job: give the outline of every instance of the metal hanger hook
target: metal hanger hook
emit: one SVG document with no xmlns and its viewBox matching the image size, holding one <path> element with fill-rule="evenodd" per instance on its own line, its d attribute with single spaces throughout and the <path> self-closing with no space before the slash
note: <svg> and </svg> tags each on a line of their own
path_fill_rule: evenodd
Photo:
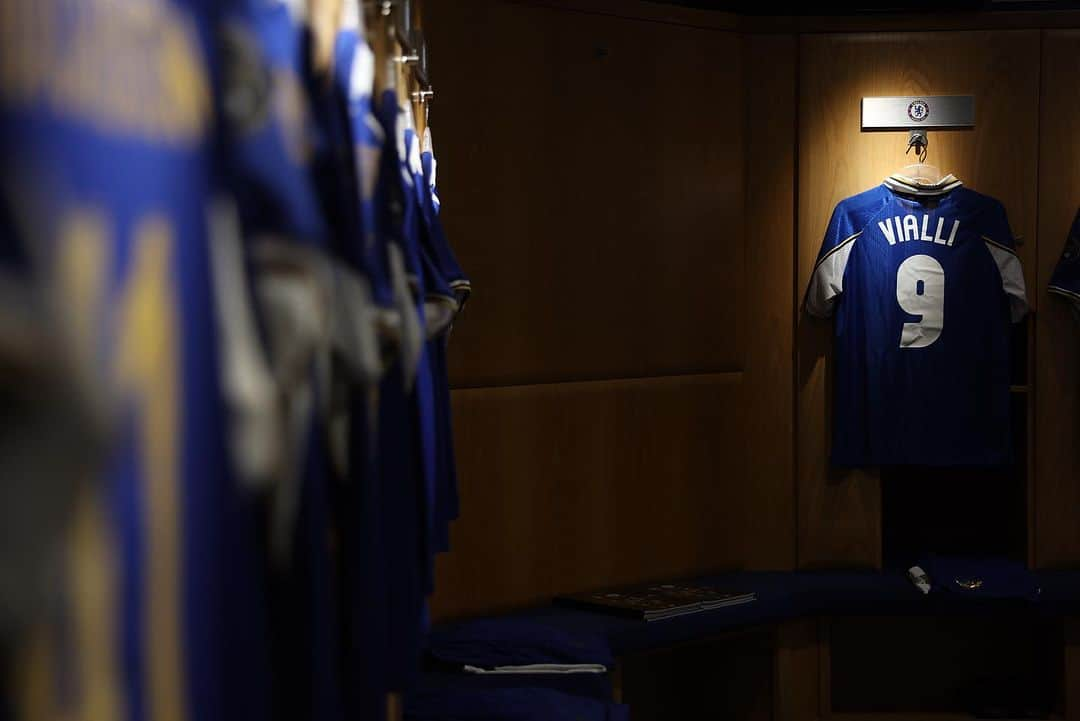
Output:
<svg viewBox="0 0 1080 721">
<path fill-rule="evenodd" d="M 905 155 L 909 153 L 914 147 L 919 164 L 925 162 L 927 156 L 928 142 L 928 137 L 925 130 L 912 130 L 909 135 L 909 139 Z"/>
</svg>

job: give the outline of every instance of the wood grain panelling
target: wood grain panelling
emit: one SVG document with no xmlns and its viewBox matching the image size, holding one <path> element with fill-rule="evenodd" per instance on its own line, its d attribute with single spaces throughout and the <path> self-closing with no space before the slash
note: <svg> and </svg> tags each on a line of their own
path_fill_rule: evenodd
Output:
<svg viewBox="0 0 1080 721">
<path fill-rule="evenodd" d="M 906 31 L 924 33 L 943 31 L 956 31 L 1073 28 L 1080 26 L 1080 12 L 1071 11 L 947 12 L 917 12 L 910 14 L 865 13 L 856 15 L 790 16 L 739 16 L 738 28 L 743 32 L 768 33 L 854 33 Z"/>
<path fill-rule="evenodd" d="M 452 530 L 452 552 L 439 560 L 434 612 L 441 617 L 488 611 L 545 600 L 554 594 L 740 566 L 754 540 L 755 515 L 746 507 L 740 409 L 745 401 L 740 373 L 681 378 L 593 382 L 455 391 L 454 404 L 463 514 Z"/>
<path fill-rule="evenodd" d="M 627 656 L 622 659 L 625 701 L 631 708 L 633 721 L 685 721 L 689 719 L 723 719 L 727 721 L 769 721 L 775 717 L 772 711 L 772 682 L 773 652 L 771 635 L 766 629 Z"/>
<path fill-rule="evenodd" d="M 539 6 L 597 14 L 637 19 L 702 28 L 737 30 L 741 24 L 740 17 L 732 13 L 698 9 L 669 4 L 662 4 L 646 0 L 504 0 L 517 4 Z"/>
<path fill-rule="evenodd" d="M 820 653 L 819 622 L 815 619 L 801 619 L 780 624 L 775 631 L 774 692 L 773 718 L 777 721 L 811 721 L 819 718 L 820 708 Z"/>
<path fill-rule="evenodd" d="M 1039 31 L 990 31 L 802 36 L 800 55 L 798 253 L 798 293 L 805 290 L 832 209 L 839 200 L 876 185 L 889 173 L 911 162 L 904 133 L 860 133 L 860 97 L 874 95 L 975 94 L 977 113 L 975 130 L 930 133 L 929 162 L 957 175 L 971 187 L 1000 199 L 1006 205 L 1014 233 L 1027 240 L 1020 250 L 1029 284 L 1034 283 L 1038 108 Z M 875 473 L 830 471 L 827 462 L 831 391 L 827 371 L 832 326 L 801 316 L 797 338 L 799 566 L 880 565 L 880 485 Z"/>
<path fill-rule="evenodd" d="M 1035 382 L 1036 416 L 1035 464 L 1036 468 L 1035 509 L 1036 562 L 1040 567 L 1080 566 L 1080 524 L 1076 518 L 1080 507 L 1080 381 L 1076 375 L 1080 365 L 1080 329 L 1061 298 L 1048 295 L 1046 289 L 1063 248 L 1080 199 L 1080 30 L 1046 32 L 1043 39 L 1043 55 L 1041 112 L 1038 275 L 1037 285 L 1029 289 L 1029 294 L 1040 299 L 1040 311 L 1036 318 L 1036 347 Z"/>
<path fill-rule="evenodd" d="M 430 3 L 427 19 L 439 97 L 432 112 L 446 225 L 462 263 L 472 277 L 476 296 L 456 331 L 451 354 L 452 380 L 460 387 L 741 370 L 742 362 L 743 249 L 742 242 L 743 106 L 740 43 L 733 33 L 542 7 L 493 2 Z"/>
<path fill-rule="evenodd" d="M 508 107 L 489 96 L 505 76 L 484 91 L 474 86 L 443 92 L 436 126 L 445 213 L 463 263 L 473 276 L 478 295 L 455 328 L 455 427 L 464 514 L 453 530 L 452 552 L 440 560 L 435 611 L 439 617 L 467 615 L 544 600 L 553 594 L 725 568 L 791 569 L 795 563 L 793 395 L 793 303 L 795 39 L 778 37 L 737 38 L 636 20 L 570 15 L 547 9 L 472 3 L 440 28 L 469 26 L 468 44 L 450 57 L 451 38 L 443 38 L 439 77 L 467 76 L 492 58 L 481 28 L 539 26 L 525 45 L 517 83 L 526 88 Z M 726 78 L 722 112 L 706 94 L 687 102 L 702 77 L 719 72 Z M 515 148 L 498 112 L 507 107 L 526 117 L 519 129 L 528 131 Z M 479 130 L 463 126 L 478 105 L 494 113 Z M 681 43 L 726 68 L 705 68 L 675 47 Z M 633 44 L 650 48 L 650 61 L 629 58 Z M 595 69 L 597 47 L 607 48 L 610 67 Z M 750 112 L 751 105 L 775 109 L 766 119 Z M 645 285 L 636 296 L 626 284 L 633 277 Z M 753 218 L 753 233 L 743 233 L 742 216 Z M 542 51 L 552 54 L 551 66 L 541 66 Z M 698 79 L 684 86 L 688 67 Z M 559 219 L 574 221 L 557 234 Z M 699 373 L 715 367 L 745 370 Z M 440 27 L 429 13 L 427 28 Z"/>
<path fill-rule="evenodd" d="M 1080 620 L 1076 617 L 1066 617 L 1063 624 L 1064 658 L 1064 717 L 1069 721 L 1080 721 Z"/>
<path fill-rule="evenodd" d="M 758 543 L 748 547 L 747 567 L 786 570 L 794 568 L 796 560 L 794 473 L 794 394 L 793 383 L 794 301 L 792 291 L 795 188 L 796 42 L 792 36 L 749 36 L 744 39 L 744 61 L 747 104 L 745 109 L 747 146 L 745 224 L 746 279 L 744 309 L 747 330 L 744 379 L 751 402 L 742 410 L 747 448 L 746 493 L 756 516 L 755 533 Z"/>
<path fill-rule="evenodd" d="M 971 614 L 955 614 L 908 616 L 839 616 L 828 620 L 831 697 L 829 710 L 834 718 L 853 719 L 860 713 L 868 717 L 873 713 L 894 714 L 893 719 L 919 719 L 922 714 L 953 713 L 958 718 L 974 718 L 990 715 L 979 711 L 995 708 L 1022 708 L 1051 710 L 1061 690 L 1063 673 L 1061 620 L 1028 613 Z"/>
</svg>

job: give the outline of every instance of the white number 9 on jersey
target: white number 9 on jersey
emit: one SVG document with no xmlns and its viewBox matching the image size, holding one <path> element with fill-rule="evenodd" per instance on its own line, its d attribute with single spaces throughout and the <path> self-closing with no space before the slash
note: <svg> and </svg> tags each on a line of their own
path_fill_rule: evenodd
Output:
<svg viewBox="0 0 1080 721">
<path fill-rule="evenodd" d="M 896 293 L 898 302 L 902 310 L 911 315 L 921 316 L 921 321 L 904 324 L 900 341 L 900 348 L 925 348 L 937 341 L 943 331 L 945 284 L 944 270 L 940 263 L 932 256 L 920 254 L 908 258 L 898 267 Z"/>
</svg>

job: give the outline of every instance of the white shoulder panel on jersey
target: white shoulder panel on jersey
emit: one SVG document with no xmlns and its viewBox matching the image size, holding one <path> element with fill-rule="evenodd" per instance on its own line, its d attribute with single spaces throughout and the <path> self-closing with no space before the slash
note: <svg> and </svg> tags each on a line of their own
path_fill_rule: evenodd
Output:
<svg viewBox="0 0 1080 721">
<path fill-rule="evenodd" d="M 1009 297 L 1011 320 L 1015 323 L 1019 321 L 1026 315 L 1029 306 L 1026 297 L 1026 287 L 1021 264 L 1017 255 L 1013 250 L 992 240 L 985 236 L 981 236 L 994 260 L 1001 276 L 1004 291 Z"/>
<path fill-rule="evenodd" d="M 857 239 L 863 232 L 859 231 L 844 240 L 825 254 L 818 262 L 812 275 L 806 299 L 806 309 L 813 316 L 824 318 L 831 316 L 836 299 L 843 291 L 843 278 L 850 255 Z"/>
</svg>

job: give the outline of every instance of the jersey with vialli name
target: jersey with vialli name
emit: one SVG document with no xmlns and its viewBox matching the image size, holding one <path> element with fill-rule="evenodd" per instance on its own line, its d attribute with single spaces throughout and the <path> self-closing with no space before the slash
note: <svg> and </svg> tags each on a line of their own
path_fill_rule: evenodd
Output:
<svg viewBox="0 0 1080 721">
<path fill-rule="evenodd" d="M 992 466 L 1006 464 L 1012 460 L 1010 420 L 1010 325 L 1025 316 L 1027 306 L 1023 276 L 1004 208 L 997 200 L 962 187 L 931 198 L 900 195 L 883 185 L 839 202 L 835 209 L 805 297 L 807 312 L 820 318 L 835 314 L 835 332 L 832 464 L 842 466 L 917 465 L 938 466 Z"/>
</svg>

